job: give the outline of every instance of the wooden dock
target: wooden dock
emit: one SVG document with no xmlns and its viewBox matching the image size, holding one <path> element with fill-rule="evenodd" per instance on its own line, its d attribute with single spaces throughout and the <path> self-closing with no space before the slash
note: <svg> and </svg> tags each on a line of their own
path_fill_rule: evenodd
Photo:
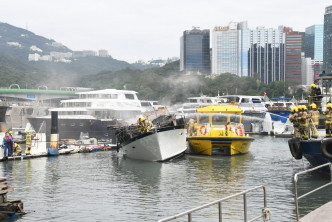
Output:
<svg viewBox="0 0 332 222">
<path fill-rule="evenodd" d="M 327 203 L 318 208 L 306 215 L 302 218 L 301 217 L 300 222 L 331 222 L 332 220 L 332 201 L 331 201 Z"/>
</svg>

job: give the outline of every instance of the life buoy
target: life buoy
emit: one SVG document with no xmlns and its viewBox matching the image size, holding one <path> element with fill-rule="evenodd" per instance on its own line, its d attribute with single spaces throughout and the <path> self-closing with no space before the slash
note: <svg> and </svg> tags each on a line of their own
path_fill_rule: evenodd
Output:
<svg viewBox="0 0 332 222">
<path fill-rule="evenodd" d="M 328 152 L 327 149 L 329 147 L 331 147 L 332 143 L 332 139 L 325 139 L 327 140 L 323 140 L 321 147 L 322 154 L 327 158 L 330 159 L 332 159 L 332 153 Z"/>
<path fill-rule="evenodd" d="M 290 150 L 291 153 L 294 158 L 298 160 L 301 159 L 302 159 L 303 153 L 303 151 L 299 140 L 297 139 L 290 139 L 288 142 Z"/>
<path fill-rule="evenodd" d="M 201 135 L 205 135 L 207 133 L 207 129 L 205 125 L 203 125 L 200 127 L 200 131 Z"/>
<path fill-rule="evenodd" d="M 238 125 L 237 127 L 236 125 L 235 131 L 238 136 L 244 136 L 244 129 L 243 125 Z"/>
</svg>

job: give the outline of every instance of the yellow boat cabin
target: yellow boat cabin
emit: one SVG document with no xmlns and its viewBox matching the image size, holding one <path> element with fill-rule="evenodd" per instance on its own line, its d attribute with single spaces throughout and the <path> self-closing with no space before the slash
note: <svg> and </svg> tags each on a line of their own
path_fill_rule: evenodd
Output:
<svg viewBox="0 0 332 222">
<path fill-rule="evenodd" d="M 193 119 L 189 120 L 188 135 L 187 139 L 191 152 L 198 154 L 207 155 L 219 154 L 224 155 L 234 155 L 248 152 L 251 142 L 254 140 L 251 136 L 245 135 L 244 127 L 241 122 L 242 118 L 241 114 L 242 112 L 241 108 L 237 105 L 221 105 L 217 106 L 208 106 L 200 108 L 197 108 L 197 119 L 195 124 Z"/>
</svg>

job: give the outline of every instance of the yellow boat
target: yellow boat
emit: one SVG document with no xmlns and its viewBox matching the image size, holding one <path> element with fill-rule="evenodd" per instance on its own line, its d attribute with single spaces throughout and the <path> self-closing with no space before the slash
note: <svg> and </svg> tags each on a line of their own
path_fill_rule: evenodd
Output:
<svg viewBox="0 0 332 222">
<path fill-rule="evenodd" d="M 199 108 L 197 110 L 197 122 L 195 123 L 193 132 L 189 130 L 190 133 L 187 138 L 191 151 L 196 154 L 209 155 L 217 154 L 227 155 L 231 155 L 247 153 L 251 143 L 255 139 L 245 134 L 244 127 L 242 123 L 241 124 L 242 117 L 241 115 L 242 111 L 240 107 L 236 105 L 221 105 L 219 106 L 210 106 Z"/>
</svg>

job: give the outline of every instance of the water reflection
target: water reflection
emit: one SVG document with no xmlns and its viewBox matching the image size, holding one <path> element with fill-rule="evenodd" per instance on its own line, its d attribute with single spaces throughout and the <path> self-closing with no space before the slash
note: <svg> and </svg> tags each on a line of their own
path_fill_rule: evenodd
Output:
<svg viewBox="0 0 332 222">
<path fill-rule="evenodd" d="M 169 162 L 161 163 L 126 159 L 114 152 L 103 152 L 24 160 L 3 162 L 0 163 L 1 176 L 7 176 L 10 186 L 14 188 L 14 192 L 9 193 L 9 199 L 21 199 L 28 214 L 22 217 L 21 221 L 115 221 L 119 222 L 134 221 L 155 221 L 233 194 L 260 185 L 266 185 L 268 206 L 272 210 L 272 221 L 294 221 L 295 215 L 293 175 L 297 172 L 308 168 L 309 164 L 304 160 L 297 161 L 292 158 L 287 143 L 287 139 L 268 137 L 255 136 L 255 140 L 252 144 L 248 154 L 236 156 L 205 156 L 187 155 Z M 302 215 L 329 200 L 332 195 L 329 189 L 325 189 L 319 193 L 311 195 L 300 201 L 300 211 Z M 223 220 L 228 221 L 243 221 L 242 198 L 227 201 L 223 206 Z M 300 178 L 300 194 L 320 185 L 322 181 L 326 181 L 330 178 L 314 173 Z M 263 199 L 261 189 L 258 192 L 247 197 L 249 219 L 260 213 L 263 205 Z M 217 205 L 193 215 L 193 221 L 217 221 Z M 176 221 L 187 221 L 186 218 Z"/>
<path fill-rule="evenodd" d="M 200 194 L 202 204 L 209 202 L 243 191 L 244 188 L 242 184 L 245 177 L 245 174 L 248 169 L 246 166 L 248 161 L 253 157 L 248 152 L 247 154 L 235 156 L 199 156 L 191 155 L 186 157 L 193 168 L 196 179 L 195 183 Z M 225 202 L 223 209 L 223 219 L 242 219 L 242 211 L 239 210 L 239 206 L 242 206 L 242 198 L 236 198 Z M 197 216 L 206 217 L 210 215 L 213 219 L 217 214 L 217 205 L 196 214 Z"/>
</svg>

